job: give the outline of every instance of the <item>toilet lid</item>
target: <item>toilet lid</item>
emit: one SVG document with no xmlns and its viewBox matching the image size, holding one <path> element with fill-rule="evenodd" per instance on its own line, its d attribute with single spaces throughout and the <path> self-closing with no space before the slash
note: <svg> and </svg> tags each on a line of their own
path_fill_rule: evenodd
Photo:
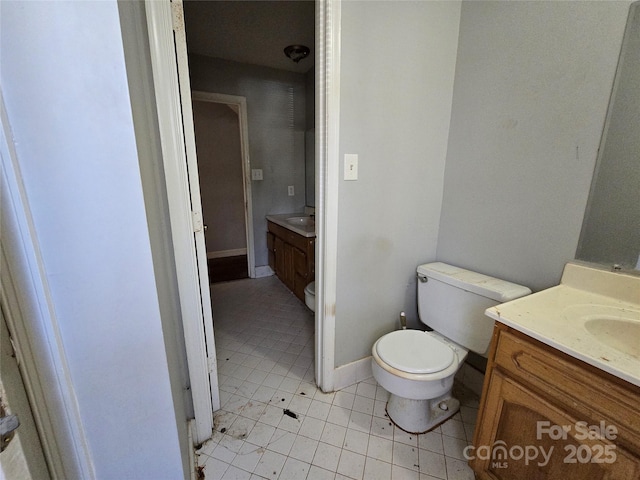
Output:
<svg viewBox="0 0 640 480">
<path fill-rule="evenodd" d="M 439 372 L 451 365 L 454 359 L 454 352 L 450 347 L 427 333 L 417 330 L 398 330 L 383 336 L 377 343 L 376 351 L 381 359 L 390 366 L 405 372 L 419 374 Z"/>
</svg>

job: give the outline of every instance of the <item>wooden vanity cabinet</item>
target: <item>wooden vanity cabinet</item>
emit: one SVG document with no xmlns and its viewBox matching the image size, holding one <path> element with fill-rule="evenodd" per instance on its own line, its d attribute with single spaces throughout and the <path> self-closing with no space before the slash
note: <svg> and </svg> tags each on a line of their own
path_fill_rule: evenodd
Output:
<svg viewBox="0 0 640 480">
<path fill-rule="evenodd" d="M 640 479 L 640 388 L 580 361 L 500 323 L 496 323 L 487 368 L 473 446 L 467 458 L 478 479 L 522 480 Z"/>
<path fill-rule="evenodd" d="M 305 237 L 272 222 L 268 221 L 267 244 L 269 265 L 281 281 L 301 300 L 305 301 L 304 289 L 315 277 L 315 237 Z"/>
</svg>

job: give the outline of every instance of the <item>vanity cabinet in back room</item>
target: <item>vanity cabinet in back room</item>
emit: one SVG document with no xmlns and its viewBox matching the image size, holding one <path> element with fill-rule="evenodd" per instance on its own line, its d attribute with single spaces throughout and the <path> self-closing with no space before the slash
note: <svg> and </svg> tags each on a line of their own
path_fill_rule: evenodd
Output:
<svg viewBox="0 0 640 480">
<path fill-rule="evenodd" d="M 268 220 L 267 244 L 269 265 L 278 277 L 300 300 L 305 301 L 304 290 L 308 283 L 314 280 L 315 270 L 315 237 L 304 237 Z"/>
</svg>

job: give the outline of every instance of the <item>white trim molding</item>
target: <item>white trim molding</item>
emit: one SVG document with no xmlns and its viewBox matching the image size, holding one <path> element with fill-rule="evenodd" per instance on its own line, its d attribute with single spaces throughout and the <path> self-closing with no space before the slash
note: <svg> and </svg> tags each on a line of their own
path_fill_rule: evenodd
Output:
<svg viewBox="0 0 640 480">
<path fill-rule="evenodd" d="M 255 278 L 261 278 L 271 276 L 273 276 L 275 273 L 272 268 L 268 265 L 264 265 L 266 266 L 257 266 L 255 269 Z"/>
<path fill-rule="evenodd" d="M 200 443 L 211 437 L 213 426 L 213 410 L 219 408 L 219 400 L 210 298 L 202 293 L 201 272 L 208 291 L 208 277 L 206 269 L 206 253 L 203 228 L 196 231 L 193 219 L 194 214 L 199 213 L 201 219 L 201 208 L 196 172 L 188 173 L 187 162 L 195 150 L 195 140 L 185 138 L 189 133 L 193 138 L 193 125 L 188 133 L 183 121 L 187 117 L 192 118 L 188 84 L 183 87 L 188 91 L 182 95 L 178 69 L 178 54 L 186 64 L 186 41 L 184 37 L 184 25 L 174 33 L 172 8 L 182 11 L 181 1 L 145 1 L 155 93 L 158 118 L 169 208 L 169 213 L 176 266 L 177 279 L 195 419 L 193 443 Z M 196 184 L 189 188 L 193 181 L 192 175 L 196 175 Z M 196 248 L 201 248 L 203 255 L 197 256 Z M 186 97 L 188 111 L 183 112 Z"/>
<path fill-rule="evenodd" d="M 340 47 L 340 20 L 341 4 L 339 0 L 317 0 L 316 5 L 316 57 L 318 61 L 316 67 L 316 224 L 317 231 L 316 252 L 317 261 L 316 284 L 317 307 L 316 318 L 316 358 L 315 367 L 316 383 L 324 392 L 334 391 L 336 298 L 338 197 L 339 165 Z"/>
<path fill-rule="evenodd" d="M 364 358 L 336 368 L 334 372 L 334 390 L 340 390 L 372 377 L 372 357 L 370 356 Z"/>
<path fill-rule="evenodd" d="M 207 252 L 207 259 L 223 258 L 236 256 L 247 255 L 247 248 L 242 248 L 240 249 L 235 249 L 219 251 L 215 251 Z"/>
<path fill-rule="evenodd" d="M 243 252 L 247 254 L 248 272 L 249 278 L 255 278 L 255 257 L 254 242 L 253 219 L 250 158 L 249 153 L 247 104 L 246 97 L 198 91 L 193 91 L 192 96 L 193 100 L 204 101 L 223 104 L 233 107 L 238 116 L 240 128 L 240 143 L 242 162 L 243 190 L 244 198 L 245 229 L 247 249 Z"/>
<path fill-rule="evenodd" d="M 2 234 L 0 245 L 0 302 L 16 351 L 16 355 L 32 410 L 47 464 L 53 479 L 81 478 L 86 479 L 96 479 L 92 457 L 85 434 L 75 392 L 66 358 L 55 310 L 45 272 L 37 236 L 23 182 L 3 97 L 0 90 L 0 153 L 1 159 L 0 192 L 0 230 Z"/>
</svg>

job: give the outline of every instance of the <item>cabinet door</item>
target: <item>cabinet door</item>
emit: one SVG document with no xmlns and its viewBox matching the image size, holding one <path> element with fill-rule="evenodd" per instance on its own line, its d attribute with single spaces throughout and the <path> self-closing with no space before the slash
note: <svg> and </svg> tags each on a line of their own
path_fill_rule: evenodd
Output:
<svg viewBox="0 0 640 480">
<path fill-rule="evenodd" d="M 275 272 L 276 268 L 275 267 L 275 257 L 274 253 L 275 249 L 275 236 L 271 232 L 267 232 L 267 240 L 268 260 L 268 264 L 271 269 Z"/>
<path fill-rule="evenodd" d="M 309 275 L 308 278 L 309 281 L 313 281 L 315 278 L 315 239 L 312 239 L 309 243 L 307 250 L 307 258 Z"/>
<path fill-rule="evenodd" d="M 309 282 L 308 277 L 309 275 L 306 254 L 301 250 L 294 247 L 292 250 L 294 273 L 294 286 L 293 291 L 296 296 L 304 301 L 304 289 Z"/>
<path fill-rule="evenodd" d="M 551 399 L 543 398 L 510 378 L 493 369 L 486 394 L 483 419 L 479 419 L 478 432 L 473 450 L 468 451 L 470 464 L 480 479 L 521 480 L 563 480 L 636 479 L 640 477 L 640 459 L 618 445 L 620 439 L 595 438 L 591 435 L 587 435 L 577 426 L 583 419 L 573 417 L 556 406 Z"/>
<path fill-rule="evenodd" d="M 294 270 L 293 255 L 293 251 L 296 248 L 287 243 L 283 243 L 283 253 L 284 251 L 283 267 L 284 271 L 282 280 L 289 289 L 293 291 L 294 283 Z"/>
<path fill-rule="evenodd" d="M 284 246 L 285 244 L 282 239 L 278 237 L 274 237 L 274 247 L 273 251 L 274 257 L 274 270 L 277 276 L 284 282 L 285 272 L 285 263 L 284 265 L 285 257 Z"/>
</svg>

